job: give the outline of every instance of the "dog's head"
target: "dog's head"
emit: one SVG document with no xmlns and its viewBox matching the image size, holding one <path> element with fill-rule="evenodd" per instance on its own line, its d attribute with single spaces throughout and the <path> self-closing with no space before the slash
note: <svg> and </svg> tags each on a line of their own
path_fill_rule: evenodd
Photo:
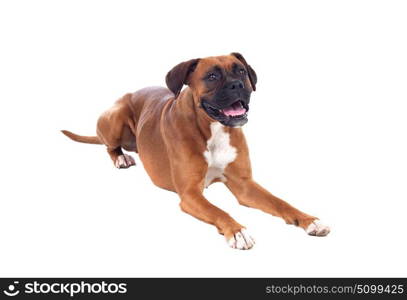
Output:
<svg viewBox="0 0 407 300">
<path fill-rule="evenodd" d="M 195 104 L 207 114 L 210 118 L 230 127 L 238 127 L 244 125 L 247 121 L 247 114 L 249 109 L 250 95 L 256 88 L 257 77 L 255 72 L 246 61 L 242 55 L 238 53 L 231 53 L 230 55 L 204 58 L 200 59 L 194 59 L 180 63 L 167 73 L 166 79 L 167 87 L 174 93 L 177 98 L 184 84 L 188 85 L 192 90 L 194 94 Z"/>
</svg>

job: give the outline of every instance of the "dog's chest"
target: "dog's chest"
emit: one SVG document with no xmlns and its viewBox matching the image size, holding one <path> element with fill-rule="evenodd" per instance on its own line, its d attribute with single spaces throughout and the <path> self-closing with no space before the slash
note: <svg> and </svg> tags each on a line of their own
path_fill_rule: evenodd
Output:
<svg viewBox="0 0 407 300">
<path fill-rule="evenodd" d="M 207 148 L 203 154 L 208 165 L 207 173 L 205 179 L 205 187 L 209 186 L 211 182 L 215 179 L 219 179 L 223 181 L 227 181 L 224 175 L 224 171 L 228 164 L 234 161 L 237 155 L 237 151 L 236 148 L 230 145 L 230 134 L 224 131 L 224 126 L 217 122 L 213 122 L 210 127 L 211 129 L 211 137 L 207 141 Z"/>
</svg>

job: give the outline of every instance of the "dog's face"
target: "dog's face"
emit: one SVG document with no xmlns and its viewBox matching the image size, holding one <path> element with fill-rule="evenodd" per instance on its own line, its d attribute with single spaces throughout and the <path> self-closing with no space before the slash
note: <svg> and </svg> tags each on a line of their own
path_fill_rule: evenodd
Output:
<svg viewBox="0 0 407 300">
<path fill-rule="evenodd" d="M 241 54 L 237 53 L 233 53 L 230 55 L 195 59 L 181 63 L 175 67 L 167 74 L 166 81 L 169 88 L 177 97 L 185 83 L 192 89 L 195 96 L 196 105 L 206 113 L 210 118 L 230 127 L 238 127 L 247 123 L 247 114 L 249 109 L 249 105 L 251 92 L 255 90 L 255 85 L 257 81 L 256 73 L 247 63 Z"/>
</svg>

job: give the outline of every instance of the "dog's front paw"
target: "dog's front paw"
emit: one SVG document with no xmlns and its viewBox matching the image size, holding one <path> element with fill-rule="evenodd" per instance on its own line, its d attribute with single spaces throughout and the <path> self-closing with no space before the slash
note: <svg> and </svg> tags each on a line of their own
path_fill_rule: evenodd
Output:
<svg viewBox="0 0 407 300">
<path fill-rule="evenodd" d="M 123 168 L 128 168 L 136 164 L 134 159 L 132 156 L 125 154 L 118 156 L 115 162 L 115 166 L 120 169 Z"/>
<path fill-rule="evenodd" d="M 249 235 L 245 229 L 244 228 L 239 231 L 235 233 L 232 237 L 227 240 L 228 245 L 232 248 L 242 250 L 246 250 L 250 249 L 254 246 L 255 242 L 253 238 Z"/>
<path fill-rule="evenodd" d="M 329 226 L 325 225 L 318 220 L 314 220 L 305 230 L 306 231 L 308 235 L 315 236 L 325 236 L 329 234 L 330 230 Z"/>
</svg>

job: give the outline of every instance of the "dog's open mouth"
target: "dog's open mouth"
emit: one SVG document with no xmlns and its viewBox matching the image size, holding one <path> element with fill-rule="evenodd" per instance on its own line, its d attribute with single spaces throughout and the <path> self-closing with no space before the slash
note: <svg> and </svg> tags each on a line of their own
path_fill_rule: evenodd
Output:
<svg viewBox="0 0 407 300">
<path fill-rule="evenodd" d="M 235 117 L 241 117 L 246 114 L 247 110 L 244 106 L 243 102 L 239 100 L 238 100 L 228 107 L 221 109 L 220 108 L 220 112 L 227 116 L 234 118 Z"/>
<path fill-rule="evenodd" d="M 208 115 L 212 118 L 218 121 L 227 126 L 236 127 L 244 125 L 247 121 L 247 113 L 249 109 L 248 104 L 243 101 L 239 100 L 235 101 L 230 105 L 226 107 L 222 108 L 217 108 L 213 106 L 209 103 L 203 99 L 202 106 Z"/>
</svg>

